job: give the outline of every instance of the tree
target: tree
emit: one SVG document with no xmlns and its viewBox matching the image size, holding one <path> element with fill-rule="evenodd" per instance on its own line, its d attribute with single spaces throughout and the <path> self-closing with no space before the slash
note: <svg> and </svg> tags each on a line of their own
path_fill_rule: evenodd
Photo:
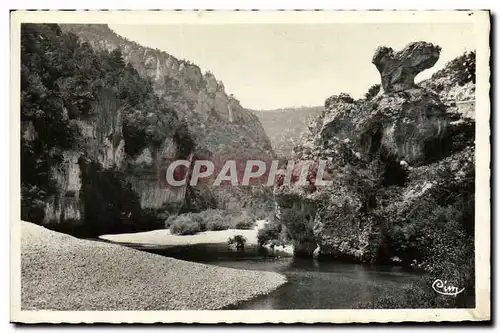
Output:
<svg viewBox="0 0 500 333">
<path fill-rule="evenodd" d="M 238 251 L 243 251 L 244 249 L 245 243 L 246 245 L 247 240 L 244 236 L 240 235 L 236 235 L 233 237 L 228 239 L 228 244 L 229 246 L 233 246 L 234 245 Z"/>
</svg>

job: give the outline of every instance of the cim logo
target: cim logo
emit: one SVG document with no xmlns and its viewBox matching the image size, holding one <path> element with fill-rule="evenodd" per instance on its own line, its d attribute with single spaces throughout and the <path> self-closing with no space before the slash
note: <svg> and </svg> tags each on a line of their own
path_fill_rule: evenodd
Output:
<svg viewBox="0 0 500 333">
<path fill-rule="evenodd" d="M 452 285 L 448 284 L 448 281 L 443 281 L 439 279 L 438 279 L 433 282 L 432 286 L 433 290 L 442 295 L 453 296 L 455 296 L 459 294 L 465 290 L 465 288 L 459 289 L 459 288 Z"/>
</svg>

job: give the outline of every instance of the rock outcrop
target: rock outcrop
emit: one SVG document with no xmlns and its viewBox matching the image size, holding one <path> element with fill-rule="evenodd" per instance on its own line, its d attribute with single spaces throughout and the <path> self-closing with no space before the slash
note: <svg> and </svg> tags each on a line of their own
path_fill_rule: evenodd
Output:
<svg viewBox="0 0 500 333">
<path fill-rule="evenodd" d="M 311 124 L 309 133 L 303 136 L 301 145 L 295 147 L 296 160 L 327 160 L 327 172 L 332 175 L 333 184 L 328 186 L 277 186 L 274 190 L 282 223 L 286 226 L 293 240 L 297 254 L 367 262 L 384 262 L 397 255 L 408 266 L 414 259 L 419 262 L 428 260 L 423 249 L 416 250 L 415 237 L 428 237 L 419 234 L 427 219 L 445 210 L 457 218 L 448 223 L 449 216 L 436 218 L 443 223 L 440 227 L 460 221 L 461 241 L 466 242 L 466 230 L 473 224 L 474 180 L 474 123 L 471 117 L 458 112 L 434 90 L 428 89 L 430 82 L 418 86 L 414 82 L 415 75 L 434 64 L 438 59 L 440 47 L 427 43 L 420 42 L 411 44 L 402 51 L 395 54 L 390 48 L 382 47 L 376 51 L 373 61 L 381 73 L 383 92 L 368 100 L 354 100 L 345 93 L 326 99 L 324 112 Z M 450 78 L 456 74 L 456 70 L 447 69 L 441 74 L 441 80 L 448 82 L 447 91 L 456 91 L 458 84 Z M 474 102 L 473 89 L 462 90 L 468 96 L 462 98 Z M 470 79 L 464 85 L 475 85 Z M 442 236 L 444 231 L 436 231 L 436 235 Z M 460 196 L 453 194 L 459 188 Z"/>
</svg>

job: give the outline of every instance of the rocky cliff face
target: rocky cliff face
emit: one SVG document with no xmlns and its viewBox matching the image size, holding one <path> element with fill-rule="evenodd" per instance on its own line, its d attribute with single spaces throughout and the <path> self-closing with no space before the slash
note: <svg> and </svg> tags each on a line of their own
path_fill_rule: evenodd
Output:
<svg viewBox="0 0 500 333">
<path fill-rule="evenodd" d="M 123 124 L 126 117 L 125 111 L 118 103 L 113 92 L 103 90 L 93 108 L 91 116 L 72 121 L 75 127 L 81 135 L 81 141 L 77 147 L 61 151 L 61 161 L 50 169 L 50 175 L 57 187 L 52 195 L 44 199 L 44 225 L 59 225 L 61 230 L 71 232 L 83 227 L 84 219 L 113 219 L 104 214 L 100 215 L 98 206 L 103 203 L 99 195 L 116 197 L 106 199 L 123 201 L 122 214 L 130 225 L 130 230 L 148 228 L 143 222 L 138 221 L 143 218 L 141 211 L 151 209 L 160 214 L 169 206 L 181 206 L 184 200 L 186 187 L 174 188 L 163 186 L 161 169 L 177 158 L 187 158 L 180 147 L 181 142 L 176 138 L 180 124 L 174 117 L 169 121 L 170 130 L 165 133 L 166 138 L 159 144 L 146 141 L 138 154 L 127 154 Z M 118 190 L 126 193 L 111 193 L 112 188 L 100 187 L 100 182 L 114 182 Z M 138 203 L 128 205 L 126 196 L 138 196 Z M 127 227 L 118 227 L 106 230 L 109 232 L 127 230 Z M 133 190 L 119 184 L 124 179 L 132 186 Z M 30 128 L 29 125 L 24 134 L 25 139 L 30 139 Z M 99 216 L 92 216 L 92 210 Z M 159 118 L 163 115 L 159 114 L 155 118 Z"/>
<path fill-rule="evenodd" d="M 380 72 L 383 90 L 371 100 L 355 100 L 345 94 L 329 97 L 325 103 L 325 111 L 310 125 L 310 130 L 295 149 L 296 160 L 328 160 L 327 170 L 332 176 L 332 186 L 276 186 L 275 190 L 281 221 L 286 227 L 294 242 L 296 254 L 369 262 L 389 262 L 393 259 L 408 265 L 417 264 L 432 270 L 441 265 L 431 252 L 458 251 L 470 269 L 473 228 L 474 186 L 474 75 L 464 75 L 464 72 L 474 73 L 474 58 L 470 55 L 463 56 L 418 86 L 414 82 L 414 77 L 423 70 L 432 66 L 438 60 L 440 47 L 419 41 L 396 53 L 388 47 L 378 48 L 372 61 Z M 462 243 L 459 250 L 454 250 L 452 244 Z M 467 107 L 458 107 L 463 102 Z"/>
<path fill-rule="evenodd" d="M 181 61 L 163 52 L 143 47 L 118 36 L 105 25 L 29 25 L 22 28 L 23 68 L 21 129 L 23 162 L 23 218 L 39 223 L 55 226 L 61 231 L 73 232 L 87 222 L 93 229 L 89 233 L 116 232 L 159 227 L 167 215 L 179 211 L 186 201 L 187 187 L 172 188 L 165 185 L 165 172 L 169 163 L 176 159 L 211 158 L 223 161 L 230 158 L 269 158 L 272 154 L 270 143 L 256 116 L 241 106 L 239 101 L 226 93 L 223 84 L 210 73 L 202 74 L 198 67 L 186 61 Z M 35 178 L 43 174 L 43 183 Z"/>
<path fill-rule="evenodd" d="M 72 25 L 61 25 L 62 30 L 75 34 L 83 41 L 88 42 L 96 52 L 119 50 L 123 56 L 124 61 L 135 69 L 140 76 L 150 81 L 155 92 L 188 128 L 189 136 L 193 146 L 186 148 L 190 151 L 189 158 L 206 158 L 219 161 L 221 165 L 228 159 L 269 159 L 273 154 L 270 142 L 257 117 L 250 111 L 243 108 L 238 100 L 226 92 L 224 84 L 209 72 L 203 73 L 199 67 L 188 61 L 179 60 L 165 52 L 144 47 L 115 34 L 107 25 Z M 129 178 L 140 198 L 141 207 L 156 210 L 171 203 L 185 201 L 186 189 L 166 190 L 164 184 L 158 180 L 158 174 L 165 171 L 169 162 L 183 146 L 166 146 L 159 150 L 147 146 L 137 154 L 136 160 L 129 160 L 127 163 Z M 146 117 L 146 124 L 153 126 L 158 120 L 158 115 L 150 112 Z M 216 196 L 225 197 L 224 193 Z M 220 190 L 227 193 L 227 189 Z"/>
</svg>

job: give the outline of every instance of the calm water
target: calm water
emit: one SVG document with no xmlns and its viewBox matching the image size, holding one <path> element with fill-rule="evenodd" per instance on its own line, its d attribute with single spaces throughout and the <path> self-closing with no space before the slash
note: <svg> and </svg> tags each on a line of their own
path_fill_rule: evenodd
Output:
<svg viewBox="0 0 500 333">
<path fill-rule="evenodd" d="M 286 276 L 288 280 L 286 284 L 269 294 L 240 304 L 231 309 L 349 309 L 355 307 L 361 302 L 369 302 L 375 297 L 385 294 L 395 294 L 400 292 L 400 287 L 405 283 L 419 280 L 419 276 L 415 273 L 407 272 L 399 267 L 386 267 L 347 263 L 319 261 L 308 258 L 296 258 L 256 248 L 246 248 L 244 252 L 230 251 L 226 245 L 215 245 L 211 244 L 165 248 L 148 249 L 149 252 L 185 260 L 232 268 L 271 271 L 280 273 Z"/>
</svg>

